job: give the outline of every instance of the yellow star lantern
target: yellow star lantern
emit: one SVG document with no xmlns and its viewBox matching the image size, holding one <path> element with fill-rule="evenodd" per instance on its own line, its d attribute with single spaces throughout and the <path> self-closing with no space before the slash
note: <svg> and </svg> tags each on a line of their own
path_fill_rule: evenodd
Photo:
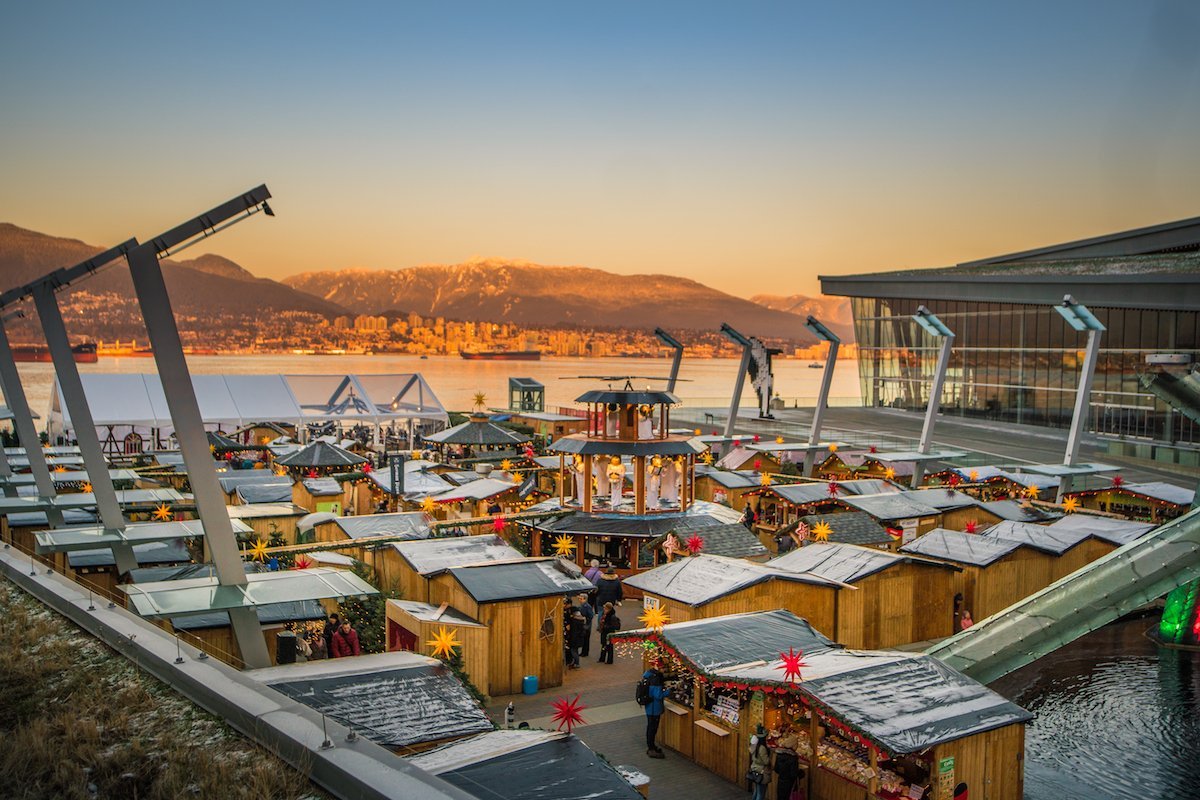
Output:
<svg viewBox="0 0 1200 800">
<path fill-rule="evenodd" d="M 1038 499 L 1040 492 L 1039 488 L 1035 485 L 1030 485 L 1025 491 L 1026 496 L 1031 499 Z"/>
<path fill-rule="evenodd" d="M 500 470 L 507 472 L 512 470 L 514 466 L 513 462 L 509 459 L 503 459 L 500 464 Z"/>
<path fill-rule="evenodd" d="M 257 539 L 251 548 L 250 552 L 252 559 L 261 562 L 265 562 L 267 554 L 267 542 L 262 539 Z"/>
<path fill-rule="evenodd" d="M 474 395 L 473 400 L 473 404 L 476 410 L 482 410 L 486 403 L 486 395 L 482 392 L 477 391 Z"/>
<path fill-rule="evenodd" d="M 894 468 L 889 466 L 884 470 L 884 476 L 887 480 L 891 480 L 895 478 L 896 473 Z"/>
<path fill-rule="evenodd" d="M 707 451 L 703 454 L 702 459 L 706 465 L 711 465 L 714 460 L 713 455 L 711 451 Z"/>
<path fill-rule="evenodd" d="M 216 450 L 215 444 L 210 444 L 210 454 L 215 454 Z"/>
<path fill-rule="evenodd" d="M 830 525 L 825 521 L 821 521 L 812 527 L 811 532 L 815 541 L 828 541 L 829 538 L 832 532 Z"/>
<path fill-rule="evenodd" d="M 564 557 L 570 557 L 575 549 L 576 545 L 573 537 L 566 534 L 562 534 L 555 539 L 553 543 L 553 548 L 556 555 Z"/>
<path fill-rule="evenodd" d="M 772 479 L 770 473 L 763 473 L 760 478 L 760 484 L 765 487 L 772 485 Z"/>
<path fill-rule="evenodd" d="M 85 482 L 81 488 L 82 493 L 93 493 L 94 488 L 91 482 Z"/>
<path fill-rule="evenodd" d="M 63 465 L 59 465 L 54 468 L 54 473 L 63 473 L 67 472 L 67 468 Z"/>
<path fill-rule="evenodd" d="M 164 503 L 156 507 L 152 515 L 155 520 L 160 521 L 168 521 L 172 519 L 172 512 L 169 505 Z"/>
<path fill-rule="evenodd" d="M 694 428 L 694 436 L 698 436 L 702 435 L 702 432 L 700 428 L 696 428 L 695 430 Z"/>
<path fill-rule="evenodd" d="M 669 622 L 669 615 L 661 608 L 656 606 L 654 607 L 646 607 L 638 619 L 647 628 L 654 630 L 661 630 L 663 626 Z"/>
<path fill-rule="evenodd" d="M 979 474 L 978 470 L 970 470 L 968 478 L 969 477 L 970 481 L 975 482 L 979 481 Z"/>
<path fill-rule="evenodd" d="M 427 513 L 432 513 L 436 507 L 436 503 L 431 496 L 426 496 L 421 502 L 421 510 Z"/>
<path fill-rule="evenodd" d="M 838 449 L 838 445 L 835 443 L 831 443 L 828 448 L 829 452 L 832 453 L 836 453 Z"/>
<path fill-rule="evenodd" d="M 431 655 L 436 658 L 448 659 L 453 657 L 455 648 L 460 647 L 461 643 L 456 639 L 454 631 L 443 626 L 439 626 L 438 630 L 434 634 L 434 639 L 426 641 L 432 650 Z"/>
<path fill-rule="evenodd" d="M 1066 497 L 1063 501 L 1062 506 L 1064 511 L 1068 513 L 1074 513 L 1079 507 L 1079 500 L 1075 497 Z"/>
</svg>

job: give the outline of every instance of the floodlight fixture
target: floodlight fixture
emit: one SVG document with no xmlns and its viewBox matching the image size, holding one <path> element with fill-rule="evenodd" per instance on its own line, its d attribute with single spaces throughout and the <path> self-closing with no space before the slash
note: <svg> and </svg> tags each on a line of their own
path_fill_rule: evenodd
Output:
<svg viewBox="0 0 1200 800">
<path fill-rule="evenodd" d="M 238 196 L 156 237 L 149 242 L 153 246 L 158 258 L 162 260 L 187 248 L 260 212 L 264 212 L 268 216 L 275 216 L 267 203 L 270 193 L 265 184 Z"/>
<path fill-rule="evenodd" d="M 733 342 L 743 347 L 751 347 L 752 345 L 749 339 L 726 323 L 721 324 L 720 332 Z"/>
<path fill-rule="evenodd" d="M 932 336 L 936 338 L 946 337 L 951 339 L 955 335 L 945 324 L 924 305 L 920 305 L 912 318 L 920 327 Z"/>
<path fill-rule="evenodd" d="M 1090 311 L 1087 307 L 1075 301 L 1072 295 L 1066 294 L 1062 303 L 1054 306 L 1055 311 L 1075 330 L 1080 332 L 1089 331 L 1106 331 L 1105 327 Z"/>
<path fill-rule="evenodd" d="M 805 327 L 816 336 L 819 340 L 834 343 L 840 343 L 840 338 L 813 316 L 809 315 L 805 323 Z"/>
</svg>

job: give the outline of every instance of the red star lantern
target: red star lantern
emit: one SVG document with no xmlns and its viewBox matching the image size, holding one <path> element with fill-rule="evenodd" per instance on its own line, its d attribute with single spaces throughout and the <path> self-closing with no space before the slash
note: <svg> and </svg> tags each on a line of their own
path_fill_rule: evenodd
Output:
<svg viewBox="0 0 1200 800">
<path fill-rule="evenodd" d="M 318 473 L 316 469 L 310 469 L 306 474 L 306 478 L 318 478 Z"/>
<path fill-rule="evenodd" d="M 972 533 L 972 534 L 977 532 L 978 525 L 977 521 L 972 520 L 965 523 L 965 532 L 968 533 Z"/>
<path fill-rule="evenodd" d="M 371 473 L 373 470 L 372 465 L 368 462 L 362 466 L 362 472 L 365 474 Z"/>
<path fill-rule="evenodd" d="M 752 438 L 753 443 L 757 443 L 756 444 L 760 442 L 760 435 L 758 434 L 754 434 Z"/>
<path fill-rule="evenodd" d="M 713 430 L 711 434 L 711 435 L 715 436 L 719 435 L 717 430 Z"/>
<path fill-rule="evenodd" d="M 835 497 L 838 495 L 840 488 L 839 484 L 835 481 L 830 481 L 828 485 L 828 491 L 830 496 Z"/>
<path fill-rule="evenodd" d="M 505 527 L 505 521 L 503 517 L 497 517 L 493 519 L 492 525 L 493 529 L 497 532 L 502 532 Z"/>
<path fill-rule="evenodd" d="M 878 449 L 876 445 L 870 445 L 869 448 L 869 453 L 874 454 L 878 452 Z"/>
<path fill-rule="evenodd" d="M 735 438 L 732 442 L 733 447 L 740 447 L 741 445 L 741 441 L 739 438 Z"/>
<path fill-rule="evenodd" d="M 523 451 L 523 455 L 528 459 L 532 461 L 535 457 L 535 452 L 532 447 L 527 446 Z"/>
<path fill-rule="evenodd" d="M 957 473 L 953 473 L 949 476 L 948 483 L 949 487 L 954 487 L 958 486 L 961 482 L 961 477 Z"/>
<path fill-rule="evenodd" d="M 762 465 L 761 459 L 755 459 L 753 463 L 754 468 L 756 471 L 761 469 Z"/>
<path fill-rule="evenodd" d="M 306 556 L 302 554 L 296 557 L 294 563 L 294 569 L 306 569 L 313 566 L 313 561 Z"/>
<path fill-rule="evenodd" d="M 697 534 L 693 534 L 686 542 L 686 547 L 691 555 L 696 555 L 703 549 L 704 541 L 702 537 Z"/>
<path fill-rule="evenodd" d="M 1125 479 L 1119 474 L 1112 476 L 1111 483 L 1112 487 L 1117 488 L 1121 487 L 1125 483 Z"/>
<path fill-rule="evenodd" d="M 568 735 L 573 732 L 573 726 L 587 724 L 580 712 L 588 706 L 579 703 L 580 697 L 577 693 L 576 699 L 568 701 L 564 696 L 557 699 L 551 704 L 555 711 L 552 717 L 552 722 L 559 722 L 557 730 L 561 731 L 565 724 Z"/>
</svg>

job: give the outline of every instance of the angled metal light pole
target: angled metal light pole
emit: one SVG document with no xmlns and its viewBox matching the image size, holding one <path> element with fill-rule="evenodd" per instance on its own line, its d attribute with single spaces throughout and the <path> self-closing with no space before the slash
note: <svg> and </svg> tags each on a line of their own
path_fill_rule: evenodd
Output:
<svg viewBox="0 0 1200 800">
<path fill-rule="evenodd" d="M 918 451 L 922 455 L 929 454 L 932 443 L 932 437 L 937 415 L 940 407 L 941 395 L 955 337 L 954 333 L 936 316 L 921 304 L 912 319 L 927 333 L 936 339 L 942 340 L 937 363 L 932 380 Z M 911 488 L 919 488 L 924 472 L 924 462 L 919 461 L 914 464 L 913 478 Z"/>
<path fill-rule="evenodd" d="M 655 336 L 666 346 L 673 349 L 672 363 L 665 391 L 673 393 L 678 379 L 678 375 L 684 350 L 684 346 L 676 339 L 660 327 L 656 327 L 654 331 Z"/>
<path fill-rule="evenodd" d="M 826 409 L 834 370 L 840 345 L 840 338 L 814 317 L 809 315 L 804 326 L 821 341 L 829 342 L 829 346 L 816 405 L 814 409 L 809 439 L 809 448 L 805 453 L 802 475 L 807 477 L 811 474 L 816 453 L 815 448 L 819 443 L 824 414 Z"/>
<path fill-rule="evenodd" d="M 271 195 L 264 184 L 145 243 L 131 249 L 126 255 L 165 397 L 213 562 L 218 582 L 222 586 L 244 586 L 248 583 L 237 543 L 213 465 L 210 448 L 159 260 L 199 240 L 261 211 L 273 216 L 267 201 Z M 270 660 L 255 607 L 230 609 L 229 615 L 242 658 L 248 668 L 269 666 Z"/>
<path fill-rule="evenodd" d="M 752 356 L 752 342 L 726 323 L 722 323 L 720 330 L 723 335 L 743 348 L 742 355 L 729 409 L 728 417 L 724 431 L 724 437 L 732 436 L 740 404 L 740 400 L 744 387 L 745 377 L 749 369 Z"/>
<path fill-rule="evenodd" d="M 25 452 L 38 494 L 43 499 L 52 502 L 56 493 L 29 404 L 20 378 L 4 324 L 4 319 L 0 316 L 0 380 L 7 404 L 13 416 L 13 425 L 20 443 Z M 61 527 L 64 521 L 61 510 L 52 506 L 46 512 L 48 525 L 53 528 Z M 0 310 L 4 307 L 0 297 Z"/>
<path fill-rule="evenodd" d="M 1090 393 L 1093 384 L 1101 337 L 1106 328 L 1085 306 L 1077 302 L 1068 293 L 1060 304 L 1052 307 L 1075 331 L 1088 333 L 1085 355 L 1078 383 L 1072 419 L 1063 464 L 1069 467 L 1075 466 L 1078 456 L 1082 438 L 1088 421 Z M 1070 490 L 1073 479 L 1071 475 L 1062 475 L 1060 479 L 1055 502 L 1061 503 L 1065 492 Z"/>
</svg>

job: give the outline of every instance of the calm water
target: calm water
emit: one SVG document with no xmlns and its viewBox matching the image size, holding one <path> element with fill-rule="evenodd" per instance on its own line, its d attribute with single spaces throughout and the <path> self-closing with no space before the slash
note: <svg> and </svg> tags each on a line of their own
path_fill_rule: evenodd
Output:
<svg viewBox="0 0 1200 800">
<path fill-rule="evenodd" d="M 1143 635 L 1157 620 L 1145 618 L 1109 625 L 997 682 L 991 687 L 1038 715 L 1028 730 L 1026 753 L 1026 800 L 1095 800 L 1111 798 L 1142 800 L 1200 798 L 1200 785 L 1196 773 L 1200 758 L 1200 654 L 1158 648 Z"/>
<path fill-rule="evenodd" d="M 276 373 L 305 374 L 357 373 L 361 374 L 420 372 L 448 410 L 469 410 L 476 392 L 484 392 L 490 407 L 507 407 L 507 378 L 529 376 L 545 384 L 548 408 L 573 405 L 573 399 L 588 389 L 599 388 L 596 380 L 574 380 L 577 375 L 604 375 L 666 376 L 669 371 L 668 359 L 619 358 L 603 359 L 554 358 L 533 362 L 507 361 L 468 361 L 457 357 L 431 356 L 427 359 L 407 355 L 329 356 L 267 355 L 263 356 L 191 356 L 187 362 L 194 373 Z M 683 359 L 677 393 L 688 405 L 728 405 L 739 363 L 736 359 L 692 359 Z M 787 399 L 816 397 L 823 370 L 809 368 L 806 360 L 777 360 L 774 365 L 776 393 Z M 48 408 L 54 368 L 50 363 L 24 363 L 19 365 L 29 402 L 37 413 L 44 415 Z M 830 397 L 857 404 L 860 396 L 856 361 L 841 360 L 836 368 Z M 102 358 L 95 364 L 80 364 L 80 372 L 135 373 L 156 371 L 153 358 Z M 743 394 L 743 406 L 756 402 L 748 380 Z M 644 387 L 648 381 L 634 381 L 635 386 Z"/>
</svg>

